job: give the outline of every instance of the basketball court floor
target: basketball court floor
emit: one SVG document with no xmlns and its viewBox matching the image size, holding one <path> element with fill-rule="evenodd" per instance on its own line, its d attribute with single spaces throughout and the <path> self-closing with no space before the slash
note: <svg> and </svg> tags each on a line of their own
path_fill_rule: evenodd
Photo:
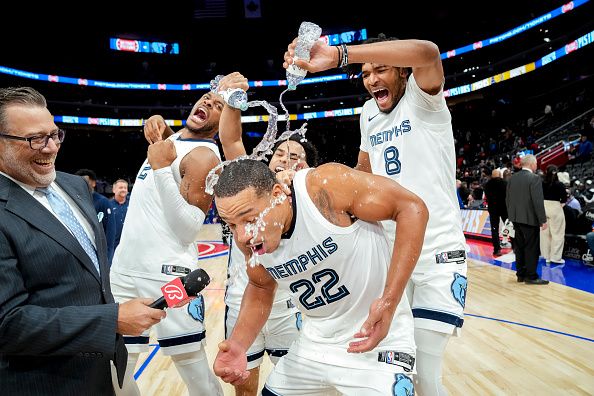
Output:
<svg viewBox="0 0 594 396">
<path fill-rule="evenodd" d="M 443 375 L 444 383 L 451 395 L 594 395 L 594 269 L 571 259 L 563 265 L 546 265 L 542 259 L 539 265 L 539 273 L 552 283 L 545 286 L 528 285 L 516 282 L 513 252 L 494 259 L 491 255 L 492 245 L 469 240 L 468 281 L 464 326 L 461 337 L 451 339 L 447 347 Z M 201 265 L 213 279 L 203 293 L 206 303 L 207 353 L 211 367 L 217 351 L 217 345 L 224 337 L 224 291 L 226 278 L 227 250 L 221 242 L 220 225 L 204 225 L 201 232 L 199 245 Z M 169 358 L 163 356 L 153 340 L 149 353 L 141 355 L 136 371 L 137 380 L 143 395 L 186 395 L 187 391 Z M 272 366 L 266 357 L 260 376 L 261 387 Z M 234 395 L 233 386 L 222 384 L 226 395 Z"/>
</svg>

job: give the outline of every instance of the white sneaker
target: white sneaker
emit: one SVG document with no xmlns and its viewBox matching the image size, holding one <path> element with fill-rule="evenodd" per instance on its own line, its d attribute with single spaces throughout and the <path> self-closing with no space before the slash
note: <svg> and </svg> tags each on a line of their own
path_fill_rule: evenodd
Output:
<svg viewBox="0 0 594 396">
<path fill-rule="evenodd" d="M 565 260 L 563 259 L 558 260 L 560 261 L 549 261 L 553 264 L 565 264 Z"/>
</svg>

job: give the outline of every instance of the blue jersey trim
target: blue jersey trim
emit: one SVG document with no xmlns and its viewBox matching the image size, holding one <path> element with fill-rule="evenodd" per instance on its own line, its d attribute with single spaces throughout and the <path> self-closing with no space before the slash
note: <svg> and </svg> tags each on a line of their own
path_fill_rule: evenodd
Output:
<svg viewBox="0 0 594 396">
<path fill-rule="evenodd" d="M 413 315 L 416 318 L 420 318 L 438 321 L 450 324 L 461 328 L 463 324 L 464 320 L 455 315 L 426 309 L 412 309 Z"/>
<path fill-rule="evenodd" d="M 170 338 L 162 340 L 160 338 L 158 341 L 161 348 L 174 346 L 198 342 L 202 341 L 205 337 L 205 331 L 195 334 L 188 335 L 177 337 Z"/>
<path fill-rule="evenodd" d="M 180 134 L 176 140 L 180 141 L 195 142 L 207 142 L 211 143 L 216 144 L 216 141 L 213 139 L 204 139 L 186 138 L 182 138 Z"/>
</svg>

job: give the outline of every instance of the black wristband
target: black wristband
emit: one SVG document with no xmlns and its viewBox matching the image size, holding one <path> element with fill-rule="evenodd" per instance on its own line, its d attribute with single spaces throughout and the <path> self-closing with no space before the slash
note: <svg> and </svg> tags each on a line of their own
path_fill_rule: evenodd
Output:
<svg viewBox="0 0 594 396">
<path fill-rule="evenodd" d="M 342 54 L 340 61 L 339 67 L 341 68 L 347 66 L 348 64 L 348 51 L 347 47 L 345 43 L 343 43 L 339 46 L 341 46 Z"/>
<path fill-rule="evenodd" d="M 337 48 L 338 55 L 338 59 L 337 66 L 335 67 L 340 68 L 341 66 L 342 58 L 342 54 L 341 47 L 337 45 L 338 46 L 334 46 Z"/>
</svg>

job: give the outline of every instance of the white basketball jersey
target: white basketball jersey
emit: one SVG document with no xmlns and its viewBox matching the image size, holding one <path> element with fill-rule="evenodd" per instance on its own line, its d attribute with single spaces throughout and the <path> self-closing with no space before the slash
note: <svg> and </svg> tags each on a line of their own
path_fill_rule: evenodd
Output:
<svg viewBox="0 0 594 396">
<path fill-rule="evenodd" d="M 413 334 L 413 317 L 405 293 L 398 306 L 389 333 L 373 351 L 360 354 L 347 353 L 348 344 L 355 340 L 353 336 L 357 333 L 368 316 L 371 303 L 381 296 L 384 288 L 391 256 L 388 242 L 380 225 L 359 220 L 347 227 L 338 226 L 329 222 L 318 210 L 307 192 L 305 181 L 309 168 L 296 173 L 294 180 L 293 215 L 293 231 L 288 239 L 282 239 L 277 251 L 257 257 L 259 261 L 278 283 L 278 289 L 288 290 L 303 316 L 303 325 L 300 337 L 291 348 L 290 353 L 310 359 L 340 366 L 357 367 L 378 367 L 378 354 L 382 351 L 393 351 L 414 355 L 415 349 Z"/>
<path fill-rule="evenodd" d="M 197 268 L 196 254 L 194 244 L 189 245 L 182 245 L 168 225 L 163 211 L 160 197 L 156 188 L 153 172 L 146 159 L 138 173 L 131 195 L 130 202 L 120 241 L 115 253 L 111 270 L 119 273 L 152 279 L 168 281 L 172 277 L 162 273 L 162 265 L 174 265 L 186 267 L 192 270 Z M 183 139 L 179 132 L 168 138 L 174 142 L 177 157 L 171 166 L 174 178 L 179 187 L 181 180 L 179 165 L 184 156 L 195 148 L 201 146 L 211 149 L 220 160 L 219 148 L 212 140 L 198 139 Z"/>
<path fill-rule="evenodd" d="M 246 260 L 244 254 L 231 242 L 229 257 L 228 268 L 228 277 L 225 298 L 225 305 L 239 312 L 244 293 L 248 283 L 248 278 L 246 268 Z M 289 293 L 285 290 L 277 289 L 274 300 L 272 309 L 269 318 L 276 318 L 291 315 L 298 311 L 292 301 Z"/>
<path fill-rule="evenodd" d="M 453 261 L 437 265 L 436 255 L 446 252 L 458 250 L 468 250 L 462 230 L 460 209 L 457 198 L 455 179 L 456 165 L 454 141 L 450 114 L 443 94 L 430 95 L 420 90 L 412 74 L 408 80 L 405 93 L 396 107 L 389 114 L 380 111 L 374 99 L 368 100 L 364 105 L 360 118 L 361 140 L 360 150 L 368 153 L 373 174 L 381 175 L 389 177 L 417 195 L 425 202 L 429 212 L 429 218 L 422 250 L 415 272 L 450 270 L 458 265 Z M 383 225 L 392 244 L 395 237 L 396 223 L 392 221 L 383 221 Z"/>
</svg>

